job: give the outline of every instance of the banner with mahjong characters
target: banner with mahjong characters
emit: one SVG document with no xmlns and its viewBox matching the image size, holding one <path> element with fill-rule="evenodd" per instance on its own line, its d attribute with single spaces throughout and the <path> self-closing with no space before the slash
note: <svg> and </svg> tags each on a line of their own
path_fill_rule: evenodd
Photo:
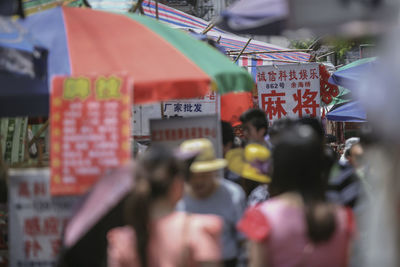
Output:
<svg viewBox="0 0 400 267">
<path fill-rule="evenodd" d="M 304 64 L 292 64 L 265 66 L 261 66 L 257 67 L 257 83 L 259 107 L 265 111 L 270 122 L 285 117 L 299 118 L 308 116 L 315 117 L 320 117 L 320 85 L 319 68 L 318 63 L 306 63 Z"/>
</svg>

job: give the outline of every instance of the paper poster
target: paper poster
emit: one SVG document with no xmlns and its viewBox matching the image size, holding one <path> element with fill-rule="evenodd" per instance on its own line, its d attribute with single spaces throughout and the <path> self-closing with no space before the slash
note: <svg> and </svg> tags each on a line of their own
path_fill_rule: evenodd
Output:
<svg viewBox="0 0 400 267">
<path fill-rule="evenodd" d="M 52 83 L 51 106 L 51 159 L 50 163 L 51 169 L 51 194 L 56 195 L 80 194 L 87 191 L 98 179 L 106 169 L 116 167 L 126 163 L 130 160 L 131 110 L 131 98 L 132 84 L 126 79 L 112 75 L 107 77 L 99 76 L 81 77 L 56 77 Z"/>
<path fill-rule="evenodd" d="M 181 118 L 175 118 L 152 120 L 150 121 L 151 137 L 152 143 L 161 143 L 166 144 L 172 147 L 177 147 L 184 141 L 189 139 L 208 138 L 213 144 L 217 154 L 222 157 L 222 139 L 220 122 L 216 115 L 207 115 L 205 116 L 201 116 Z"/>
<path fill-rule="evenodd" d="M 55 266 L 56 260 L 60 250 L 61 244 L 61 238 L 64 227 L 78 199 L 74 196 L 51 197 L 50 192 L 50 173 L 49 169 L 11 169 L 9 174 L 9 239 L 10 267 L 35 266 L 51 267 Z"/>
<path fill-rule="evenodd" d="M 296 118 L 308 116 L 315 117 L 320 117 L 320 93 L 319 70 L 318 63 L 307 63 L 305 64 L 291 64 L 275 66 L 263 66 L 257 67 L 257 85 L 258 91 L 259 107 L 265 111 L 270 122 L 285 117 L 291 117 Z"/>
</svg>

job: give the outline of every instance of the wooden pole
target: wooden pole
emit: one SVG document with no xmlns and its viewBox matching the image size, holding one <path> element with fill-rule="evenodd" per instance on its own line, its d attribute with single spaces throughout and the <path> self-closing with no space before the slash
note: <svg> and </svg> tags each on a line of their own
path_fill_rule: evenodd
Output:
<svg viewBox="0 0 400 267">
<path fill-rule="evenodd" d="M 36 143 L 38 144 L 38 158 L 37 167 L 42 167 L 43 165 L 43 145 L 45 145 L 41 142 Z"/>
<path fill-rule="evenodd" d="M 90 4 L 87 0 L 84 0 L 82 1 L 84 6 L 88 8 L 92 8 Z"/>
<path fill-rule="evenodd" d="M 251 42 L 252 38 L 249 38 L 249 39 L 245 45 L 237 56 L 235 60 L 234 59 L 235 64 L 243 53 L 245 49 L 246 49 L 250 42 Z"/>
<path fill-rule="evenodd" d="M 161 116 L 163 120 L 164 118 L 164 104 L 162 100 L 160 103 L 161 111 Z"/>
<path fill-rule="evenodd" d="M 213 22 L 210 22 L 208 26 L 202 31 L 202 34 L 205 34 L 212 29 L 215 25 Z"/>
<path fill-rule="evenodd" d="M 142 4 L 143 0 L 138 0 L 137 4 L 132 8 L 128 11 L 134 13 L 139 9 L 140 13 L 143 14 L 144 14 L 143 7 L 142 9 Z"/>
<path fill-rule="evenodd" d="M 27 162 L 29 159 L 29 150 L 28 146 L 29 138 L 28 140 L 29 125 L 26 130 L 25 137 L 24 155 L 24 162 Z"/>
<path fill-rule="evenodd" d="M 334 51 L 327 53 L 319 56 L 315 58 L 318 60 L 322 58 L 326 57 L 335 53 Z"/>
<path fill-rule="evenodd" d="M 291 63 L 295 63 L 299 64 L 303 63 L 307 63 L 308 62 L 298 61 L 285 60 L 273 59 L 264 59 L 264 58 L 261 60 L 266 61 L 278 62 Z M 256 67 L 254 66 L 247 66 L 250 67 Z"/>
<path fill-rule="evenodd" d="M 48 128 L 49 124 L 49 120 L 47 120 L 43 126 L 42 124 L 42 126 L 34 136 L 30 142 L 28 144 L 28 150 L 36 141 L 37 140 L 38 140 L 41 134 Z"/>
<path fill-rule="evenodd" d="M 312 50 L 306 49 L 298 49 L 296 50 L 283 50 L 265 51 L 255 51 L 245 52 L 241 53 L 244 55 L 259 54 L 281 53 L 292 52 L 308 52 Z M 227 53 L 232 55 L 240 53 L 240 51 L 238 50 L 228 50 Z"/>
<path fill-rule="evenodd" d="M 156 13 L 156 19 L 159 20 L 159 13 L 158 4 L 158 0 L 155 1 Z"/>
</svg>

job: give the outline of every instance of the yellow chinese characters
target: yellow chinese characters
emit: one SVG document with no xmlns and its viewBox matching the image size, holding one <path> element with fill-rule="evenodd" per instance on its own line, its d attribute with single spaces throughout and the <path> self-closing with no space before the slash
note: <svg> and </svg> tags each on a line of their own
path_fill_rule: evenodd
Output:
<svg viewBox="0 0 400 267">
<path fill-rule="evenodd" d="M 86 78 L 66 78 L 64 82 L 63 98 L 67 100 L 72 100 L 76 98 L 80 98 L 81 100 L 85 100 L 90 94 L 90 80 Z"/>
<path fill-rule="evenodd" d="M 112 76 L 107 79 L 107 78 L 102 77 L 96 80 L 96 88 L 95 86 L 96 94 L 96 98 L 99 100 L 118 99 L 121 97 L 120 90 L 121 83 L 121 79 L 120 79 L 116 77 Z"/>
</svg>

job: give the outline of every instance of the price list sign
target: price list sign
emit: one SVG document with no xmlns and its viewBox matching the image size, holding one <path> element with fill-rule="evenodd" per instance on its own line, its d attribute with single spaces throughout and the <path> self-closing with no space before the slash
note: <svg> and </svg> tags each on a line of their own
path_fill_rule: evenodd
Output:
<svg viewBox="0 0 400 267">
<path fill-rule="evenodd" d="M 51 106 L 51 195 L 68 195 L 81 194 L 87 191 L 98 179 L 106 169 L 116 167 L 127 163 L 130 158 L 131 92 L 132 84 L 128 79 L 115 76 L 96 76 L 80 77 L 56 77 L 52 83 Z"/>
</svg>

